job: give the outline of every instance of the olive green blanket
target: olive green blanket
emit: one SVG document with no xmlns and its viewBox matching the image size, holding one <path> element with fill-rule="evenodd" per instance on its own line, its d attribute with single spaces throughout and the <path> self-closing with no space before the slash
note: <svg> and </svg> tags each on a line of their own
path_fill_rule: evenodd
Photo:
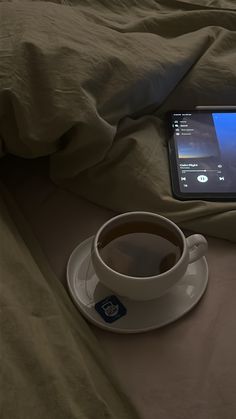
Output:
<svg viewBox="0 0 236 419">
<path fill-rule="evenodd" d="M 118 211 L 140 209 L 154 211 L 166 215 L 185 227 L 219 237 L 235 240 L 236 203 L 179 202 L 172 197 L 167 156 L 167 135 L 163 121 L 165 112 L 172 108 L 191 108 L 197 105 L 234 105 L 236 96 L 236 6 L 234 0 L 119 0 L 72 0 L 53 2 L 38 1 L 0 2 L 0 125 L 1 151 L 31 158 L 43 155 L 51 155 L 51 175 L 54 180 L 90 200 Z"/>
<path fill-rule="evenodd" d="M 10 204 L 14 217 L 20 225 L 20 230 L 26 240 L 25 244 L 10 217 L 2 197 L 0 203 L 0 229 L 1 233 L 0 250 L 0 350 L 1 357 L 0 389 L 0 419 L 117 419 L 138 419 L 138 415 L 115 380 L 99 344 L 88 326 L 71 301 L 65 289 L 51 271 L 26 225 L 14 205 Z"/>
</svg>

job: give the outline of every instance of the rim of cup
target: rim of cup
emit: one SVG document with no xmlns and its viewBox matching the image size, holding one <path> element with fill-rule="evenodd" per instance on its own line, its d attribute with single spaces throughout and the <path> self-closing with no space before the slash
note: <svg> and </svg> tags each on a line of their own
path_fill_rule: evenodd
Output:
<svg viewBox="0 0 236 419">
<path fill-rule="evenodd" d="M 181 229 L 172 221 L 166 217 L 155 213 L 142 211 L 131 211 L 133 212 L 128 212 L 120 214 L 111 218 L 102 225 L 97 232 L 94 239 L 94 247 L 91 251 L 96 254 L 96 256 L 101 264 L 109 271 L 114 274 L 118 275 L 124 279 L 132 279 L 143 281 L 148 279 L 161 278 L 169 274 L 171 270 L 176 269 L 182 262 L 186 255 L 185 256 L 187 246 L 185 237 Z M 169 269 L 162 273 L 150 276 L 135 276 L 127 275 L 113 269 L 106 264 L 100 254 L 99 249 L 99 237 L 104 230 L 111 224 L 118 219 L 127 218 L 133 215 L 146 215 L 156 217 L 166 222 L 172 226 L 181 238 L 182 244 L 182 252 L 180 257 L 176 263 Z"/>
</svg>

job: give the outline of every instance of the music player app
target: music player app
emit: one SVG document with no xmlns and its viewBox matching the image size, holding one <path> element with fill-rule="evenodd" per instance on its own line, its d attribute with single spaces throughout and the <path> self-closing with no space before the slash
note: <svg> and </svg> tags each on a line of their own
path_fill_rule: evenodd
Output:
<svg viewBox="0 0 236 419">
<path fill-rule="evenodd" d="M 235 192 L 236 184 L 236 112 L 224 113 L 217 112 L 213 113 L 201 112 L 191 113 L 176 113 L 172 115 L 172 125 L 176 146 L 176 154 L 180 188 L 181 192 Z"/>
</svg>

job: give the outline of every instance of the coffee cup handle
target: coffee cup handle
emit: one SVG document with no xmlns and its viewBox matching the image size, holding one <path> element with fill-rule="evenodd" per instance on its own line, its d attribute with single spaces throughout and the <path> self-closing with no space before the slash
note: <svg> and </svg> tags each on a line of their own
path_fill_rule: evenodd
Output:
<svg viewBox="0 0 236 419">
<path fill-rule="evenodd" d="M 206 239 L 205 238 L 205 237 L 200 234 L 194 234 L 186 238 L 187 245 L 189 252 L 189 263 L 193 263 L 194 262 L 206 254 L 208 248 L 208 244 Z"/>
</svg>

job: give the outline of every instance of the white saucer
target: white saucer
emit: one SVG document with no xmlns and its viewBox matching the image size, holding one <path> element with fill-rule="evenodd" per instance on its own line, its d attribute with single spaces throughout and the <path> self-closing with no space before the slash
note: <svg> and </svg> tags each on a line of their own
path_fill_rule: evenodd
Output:
<svg viewBox="0 0 236 419">
<path fill-rule="evenodd" d="M 206 289 L 208 281 L 208 266 L 205 257 L 200 259 L 189 266 L 185 275 L 168 293 L 154 300 L 141 302 L 134 301 L 124 297 L 118 296 L 114 296 L 114 292 L 110 290 L 99 282 L 92 268 L 90 254 L 92 241 L 93 237 L 90 237 L 75 248 L 69 259 L 67 267 L 67 280 L 70 294 L 75 303 L 86 318 L 91 322 L 97 326 L 107 330 L 119 333 L 137 333 L 152 330 L 168 324 L 180 318 L 194 307 L 199 301 L 203 295 Z M 101 313 L 97 312 L 94 305 L 101 302 L 102 310 L 104 306 L 113 305 L 113 311 L 107 312 L 111 322 L 105 321 Z M 121 317 L 117 316 L 116 308 L 121 302 Z M 110 302 L 109 296 L 112 296 L 113 303 Z M 118 302 L 114 300 L 118 298 Z"/>
</svg>

